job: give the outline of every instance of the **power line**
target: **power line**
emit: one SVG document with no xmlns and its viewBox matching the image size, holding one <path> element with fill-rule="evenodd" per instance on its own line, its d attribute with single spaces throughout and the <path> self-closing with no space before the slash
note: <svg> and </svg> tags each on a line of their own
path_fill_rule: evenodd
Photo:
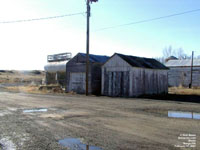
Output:
<svg viewBox="0 0 200 150">
<path fill-rule="evenodd" d="M 196 9 L 194 10 L 193 10 L 182 12 L 169 15 L 158 17 L 144 20 L 133 22 L 124 24 L 118 25 L 107 27 L 101 28 L 94 31 L 96 31 L 109 30 L 107 29 L 117 28 L 121 27 L 126 26 L 137 24 L 149 22 L 157 20 L 159 20 L 172 17 L 178 16 L 186 14 L 200 11 L 200 9 Z"/>
<path fill-rule="evenodd" d="M 4 24 L 17 23 L 27 22 L 36 21 L 47 20 L 52 19 L 56 19 L 66 17 L 72 16 L 81 15 L 85 14 L 85 12 L 80 12 L 78 13 L 68 14 L 56 16 L 45 17 L 41 18 L 26 19 L 20 20 L 6 21 L 0 21 L 0 24 Z"/>
</svg>

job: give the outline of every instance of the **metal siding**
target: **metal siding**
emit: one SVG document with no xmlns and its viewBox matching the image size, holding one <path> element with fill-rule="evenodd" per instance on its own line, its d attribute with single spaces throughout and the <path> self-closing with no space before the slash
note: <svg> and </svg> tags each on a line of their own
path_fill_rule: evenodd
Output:
<svg viewBox="0 0 200 150">
<path fill-rule="evenodd" d="M 182 60 L 170 60 L 165 63 L 166 66 L 169 67 L 190 67 L 191 65 L 191 59 L 186 59 Z M 198 67 L 200 67 L 200 59 L 194 59 L 193 62 L 193 66 Z"/>
<path fill-rule="evenodd" d="M 170 69 L 168 75 L 168 82 L 169 86 L 181 86 L 188 87 L 190 83 L 191 77 L 191 68 L 189 67 L 173 67 L 171 68 Z M 193 83 L 192 85 L 196 87 L 200 87 L 200 67 L 194 67 L 193 70 Z"/>
</svg>

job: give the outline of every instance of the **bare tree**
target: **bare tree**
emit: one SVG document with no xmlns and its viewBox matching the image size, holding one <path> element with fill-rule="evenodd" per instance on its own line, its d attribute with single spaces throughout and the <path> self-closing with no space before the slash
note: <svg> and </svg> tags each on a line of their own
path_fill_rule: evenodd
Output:
<svg viewBox="0 0 200 150">
<path fill-rule="evenodd" d="M 165 61 L 164 57 L 156 57 L 153 59 L 155 59 L 161 63 L 163 63 L 164 65 Z"/>
<path fill-rule="evenodd" d="M 174 49 L 173 49 L 171 45 L 169 46 L 164 48 L 162 52 L 163 52 L 163 56 L 161 57 L 157 57 L 153 59 L 155 59 L 162 63 L 166 63 L 165 62 L 167 59 L 168 58 L 171 56 L 174 56 L 178 58 L 179 59 L 191 59 L 191 56 L 186 54 L 182 48 Z M 199 58 L 200 60 L 200 55 L 198 56 L 194 57 L 196 58 Z"/>
<path fill-rule="evenodd" d="M 170 47 L 165 47 L 163 50 L 163 56 L 165 59 L 171 56 L 174 56 L 178 58 L 179 59 L 187 59 L 190 57 L 186 54 L 185 54 L 184 50 L 182 48 L 174 49 L 173 50 L 172 46 L 168 46 Z"/>
<path fill-rule="evenodd" d="M 169 47 L 165 47 L 163 50 L 163 57 L 166 58 L 171 57 L 169 56 L 174 56 L 175 55 L 175 51 L 173 50 L 171 44 Z"/>
<path fill-rule="evenodd" d="M 183 50 L 184 49 L 180 48 L 176 50 L 176 56 L 180 59 L 184 59 L 184 55 L 185 55 Z"/>
</svg>

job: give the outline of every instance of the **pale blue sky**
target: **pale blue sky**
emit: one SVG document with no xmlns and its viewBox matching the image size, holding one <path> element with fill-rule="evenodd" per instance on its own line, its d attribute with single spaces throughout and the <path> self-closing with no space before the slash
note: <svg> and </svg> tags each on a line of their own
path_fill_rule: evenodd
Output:
<svg viewBox="0 0 200 150">
<path fill-rule="evenodd" d="M 107 27 L 134 22 L 173 14 L 192 10 L 200 8 L 200 0 L 123 0 L 99 0 L 99 2 L 91 4 L 91 38 L 90 53 L 110 56 L 115 52 L 132 55 L 146 57 L 157 57 L 162 56 L 162 51 L 164 47 L 171 45 L 176 49 L 181 47 L 190 56 L 191 51 L 195 51 L 195 55 L 200 55 L 200 11 L 155 21 L 99 31 L 96 30 Z M 0 58 L 0 69 L 43 69 L 46 62 L 46 55 L 63 52 L 70 52 L 74 55 L 79 52 L 85 52 L 86 46 L 86 35 L 85 31 L 86 27 L 86 19 L 84 15 L 80 15 L 57 19 L 41 21 L 7 24 L 0 24 L 0 41 L 1 39 L 0 49 L 1 53 Z M 0 1 L 0 22 L 5 21 L 45 17 L 68 14 L 86 11 L 86 7 L 85 0 L 7 0 L 5 1 Z"/>
</svg>

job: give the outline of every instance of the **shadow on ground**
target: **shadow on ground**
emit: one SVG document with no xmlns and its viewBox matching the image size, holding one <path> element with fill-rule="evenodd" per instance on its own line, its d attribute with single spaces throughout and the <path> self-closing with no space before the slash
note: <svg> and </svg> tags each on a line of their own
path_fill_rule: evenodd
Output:
<svg viewBox="0 0 200 150">
<path fill-rule="evenodd" d="M 199 103 L 200 103 L 200 95 L 184 95 L 180 94 L 182 95 L 174 94 L 167 94 L 163 95 L 145 95 L 138 97 L 140 98 L 144 98 L 154 100 L 162 100 L 173 101 L 184 102 Z"/>
</svg>

